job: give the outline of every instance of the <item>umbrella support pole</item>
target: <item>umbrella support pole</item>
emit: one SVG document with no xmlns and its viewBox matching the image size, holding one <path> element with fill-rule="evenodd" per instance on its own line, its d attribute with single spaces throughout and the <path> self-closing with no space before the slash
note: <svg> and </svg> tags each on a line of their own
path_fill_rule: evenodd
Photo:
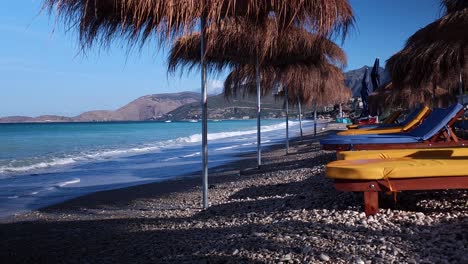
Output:
<svg viewBox="0 0 468 264">
<path fill-rule="evenodd" d="M 459 80 L 460 98 L 460 102 L 464 107 L 464 91 L 463 82 L 463 78 L 462 74 L 463 70 L 461 70 L 459 76 Z M 465 127 L 465 118 L 463 114 L 462 119 L 462 127 Z M 464 138 L 465 136 L 466 131 L 464 128 L 463 131 L 462 129 Z"/>
<path fill-rule="evenodd" d="M 208 142 L 207 133 L 208 135 L 207 118 L 207 101 L 206 78 L 206 67 L 204 55 L 205 51 L 205 36 L 204 30 L 206 26 L 206 19 L 203 15 L 201 18 L 201 66 L 201 93 L 202 97 L 201 101 L 202 111 L 202 160 L 203 166 L 202 164 L 203 198 L 203 209 L 207 209 L 209 205 L 208 198 L 208 145 L 207 147 Z"/>
<path fill-rule="evenodd" d="M 302 108 L 301 103 L 298 97 L 298 104 L 299 118 L 300 134 L 300 140 L 302 143 L 303 139 L 303 135 L 302 118 Z"/>
<path fill-rule="evenodd" d="M 256 79 L 257 99 L 257 160 L 259 169 L 262 163 L 261 158 L 261 96 L 260 77 L 259 60 L 257 56 L 257 58 L 255 67 L 256 71 Z"/>
<path fill-rule="evenodd" d="M 286 154 L 289 154 L 289 106 L 288 97 L 287 86 L 285 89 L 285 96 L 286 114 Z"/>
<path fill-rule="evenodd" d="M 317 134 L 317 105 L 315 105 L 314 110 L 314 138 Z"/>
</svg>

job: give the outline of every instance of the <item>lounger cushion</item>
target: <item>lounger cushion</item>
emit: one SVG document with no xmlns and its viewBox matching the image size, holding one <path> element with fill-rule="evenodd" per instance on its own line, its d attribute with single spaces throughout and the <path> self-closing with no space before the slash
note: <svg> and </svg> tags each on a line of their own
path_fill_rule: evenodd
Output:
<svg viewBox="0 0 468 264">
<path fill-rule="evenodd" d="M 378 135 L 374 135 L 369 135 L 344 136 L 337 135 L 328 137 L 319 141 L 323 145 L 342 145 L 365 144 L 381 144 L 414 143 L 423 142 L 419 137 L 413 137 L 409 135 L 391 134 L 385 135 L 376 134 Z"/>
<path fill-rule="evenodd" d="M 423 119 L 429 114 L 430 110 L 428 107 L 423 107 L 414 118 L 413 118 L 406 123 L 401 126 L 391 127 L 364 128 L 360 129 L 353 129 L 345 131 L 339 132 L 338 135 L 352 135 L 373 134 L 386 134 L 393 133 L 406 132 L 412 129 L 419 124 L 420 124 Z"/>
<path fill-rule="evenodd" d="M 326 167 L 326 173 L 327 177 L 335 179 L 356 180 L 372 180 L 391 179 L 414 178 L 439 177 L 446 176 L 468 176 L 468 158 L 454 159 L 423 159 L 401 158 L 394 159 L 370 159 L 348 160 L 340 160 L 329 163 Z"/>
<path fill-rule="evenodd" d="M 356 129 L 352 129 L 344 131 L 337 133 L 337 135 L 354 135 L 373 134 L 380 134 L 393 133 L 397 133 L 402 132 L 402 128 L 401 127 L 387 128 L 381 128 L 377 127 L 379 128 L 374 128 Z"/>
<path fill-rule="evenodd" d="M 356 124 L 349 124 L 351 125 L 347 125 L 345 126 L 349 129 L 357 129 L 359 126 Z"/>
<path fill-rule="evenodd" d="M 347 160 L 370 159 L 380 159 L 403 158 L 403 157 L 414 158 L 468 158 L 468 148 L 442 148 L 438 149 L 393 149 L 388 150 L 348 151 L 342 151 L 337 153 L 337 160 Z"/>
</svg>

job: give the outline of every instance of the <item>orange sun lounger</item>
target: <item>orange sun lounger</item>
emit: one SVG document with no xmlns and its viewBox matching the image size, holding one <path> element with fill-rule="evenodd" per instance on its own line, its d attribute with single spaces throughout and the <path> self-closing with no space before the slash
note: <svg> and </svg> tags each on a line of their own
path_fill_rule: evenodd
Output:
<svg viewBox="0 0 468 264">
<path fill-rule="evenodd" d="M 383 134 L 396 133 L 407 132 L 411 130 L 420 124 L 424 119 L 426 117 L 430 114 L 431 110 L 427 107 L 423 107 L 412 119 L 407 122 L 402 126 L 382 127 L 370 128 L 350 129 L 337 133 L 339 135 L 355 135 L 376 134 Z"/>
<path fill-rule="evenodd" d="M 364 207 L 366 215 L 372 215 L 377 213 L 379 208 L 378 201 L 378 193 L 382 191 L 385 192 L 396 192 L 410 190 L 466 189 L 468 189 L 468 148 L 438 149 L 434 151 L 425 149 L 403 150 L 391 150 L 369 153 L 368 157 L 362 160 L 361 152 L 348 153 L 348 152 L 341 153 L 342 157 L 350 158 L 346 160 L 340 160 L 329 163 L 326 167 L 326 175 L 335 181 L 335 186 L 337 190 L 343 191 L 364 192 Z M 353 157 L 354 153 L 358 154 Z"/>
</svg>

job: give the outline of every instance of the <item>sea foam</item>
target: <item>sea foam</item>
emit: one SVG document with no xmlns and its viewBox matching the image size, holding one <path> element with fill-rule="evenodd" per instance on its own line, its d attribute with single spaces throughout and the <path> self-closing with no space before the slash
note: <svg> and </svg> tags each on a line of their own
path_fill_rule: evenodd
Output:
<svg viewBox="0 0 468 264">
<path fill-rule="evenodd" d="M 152 153 L 168 148 L 184 146 L 190 144 L 200 143 L 202 140 L 202 135 L 198 133 L 189 136 L 147 144 L 141 146 L 137 146 L 120 149 L 107 149 L 74 153 L 66 155 L 65 157 L 36 157 L 28 161 L 21 161 L 21 166 L 18 162 L 12 161 L 7 164 L 0 165 L 0 178 L 2 178 L 29 173 L 62 166 L 69 166 L 76 163 L 83 162 L 97 161 L 112 158 L 130 156 L 135 154 Z M 257 134 L 257 129 L 245 130 L 224 132 L 208 133 L 208 140 L 213 141 L 229 138 L 242 137 L 246 140 L 251 138 L 246 136 Z M 286 127 L 286 122 L 273 125 L 261 126 L 262 133 L 283 129 Z M 183 156 L 183 158 L 200 155 L 200 152 Z M 293 126 L 298 125 L 298 122 L 290 121 L 288 125 Z M 256 142 L 242 144 L 242 146 L 255 145 Z M 219 150 L 233 148 L 232 146 L 218 149 Z M 262 141 L 265 143 L 269 141 Z"/>
</svg>

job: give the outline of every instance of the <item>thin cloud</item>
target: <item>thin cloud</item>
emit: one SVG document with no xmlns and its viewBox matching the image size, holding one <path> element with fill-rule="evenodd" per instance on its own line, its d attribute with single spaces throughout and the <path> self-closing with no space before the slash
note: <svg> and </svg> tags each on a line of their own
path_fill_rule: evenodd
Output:
<svg viewBox="0 0 468 264">
<path fill-rule="evenodd" d="M 217 95 L 222 93 L 223 91 L 223 86 L 224 86 L 222 81 L 220 80 L 208 80 L 207 83 L 207 93 L 210 95 Z"/>
</svg>

